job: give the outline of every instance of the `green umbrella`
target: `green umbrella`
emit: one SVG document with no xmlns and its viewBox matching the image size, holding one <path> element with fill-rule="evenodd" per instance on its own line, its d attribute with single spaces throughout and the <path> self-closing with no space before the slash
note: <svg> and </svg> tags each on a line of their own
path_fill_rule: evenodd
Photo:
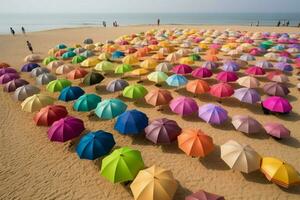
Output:
<svg viewBox="0 0 300 200">
<path fill-rule="evenodd" d="M 58 80 L 54 80 L 48 83 L 46 89 L 51 92 L 57 92 L 62 90 L 66 87 L 71 86 L 72 84 L 69 80 L 63 79 L 56 79 Z"/>
<path fill-rule="evenodd" d="M 262 41 L 261 45 L 264 49 L 268 49 L 271 48 L 271 47 L 274 43 L 272 41 L 268 40 L 263 42 Z"/>
<path fill-rule="evenodd" d="M 146 88 L 143 86 L 139 84 L 133 84 L 135 85 L 130 85 L 126 87 L 123 91 L 123 96 L 128 98 L 135 99 L 144 97 L 148 92 Z"/>
<path fill-rule="evenodd" d="M 75 102 L 73 106 L 74 110 L 81 112 L 85 112 L 90 111 L 96 108 L 98 103 L 101 102 L 101 97 L 94 94 L 85 94 L 81 96 L 75 101 Z"/>
<path fill-rule="evenodd" d="M 193 54 L 189 56 L 190 59 L 194 61 L 198 61 L 202 59 L 201 58 L 198 54 Z"/>
<path fill-rule="evenodd" d="M 69 47 L 65 50 L 70 51 L 74 51 L 76 49 L 73 47 Z"/>
<path fill-rule="evenodd" d="M 78 64 L 82 62 L 86 59 L 86 57 L 79 55 L 75 56 L 74 56 L 72 60 L 72 64 Z"/>
<path fill-rule="evenodd" d="M 112 63 L 108 61 L 101 61 L 101 62 L 97 64 L 94 68 L 95 70 L 103 72 L 109 71 L 113 71 L 114 70 L 114 66 L 113 63 Z"/>
<path fill-rule="evenodd" d="M 95 110 L 95 113 L 99 118 L 104 119 L 112 119 L 123 113 L 127 109 L 127 105 L 122 101 L 118 99 L 112 98 L 113 99 L 108 99 L 103 101 L 98 104 Z"/>
<path fill-rule="evenodd" d="M 147 76 L 148 80 L 152 81 L 156 83 L 160 83 L 165 82 L 168 77 L 164 72 L 158 71 L 156 71 L 151 73 Z"/>
<path fill-rule="evenodd" d="M 133 70 L 132 66 L 128 64 L 120 64 L 122 65 L 118 65 L 115 70 L 115 74 L 123 74 L 127 72 L 129 72 Z"/>
<path fill-rule="evenodd" d="M 144 163 L 140 152 L 137 150 L 132 149 L 128 147 L 123 147 L 118 149 L 117 149 L 103 159 L 102 161 L 101 172 L 100 170 L 101 175 L 113 183 L 123 182 L 130 181 L 134 179 L 138 173 L 138 172 L 144 168 Z"/>
<path fill-rule="evenodd" d="M 43 65 L 47 65 L 51 62 L 59 59 L 56 58 L 51 56 L 47 56 L 49 57 L 44 58 L 43 63 L 42 61 Z"/>
<path fill-rule="evenodd" d="M 104 78 L 104 76 L 102 74 L 94 72 L 92 72 L 88 73 L 85 77 L 84 76 L 83 83 L 88 86 L 96 84 L 101 82 Z"/>
<path fill-rule="evenodd" d="M 74 57 L 75 55 L 76 57 L 76 53 L 75 53 L 71 51 L 67 51 L 69 52 L 65 52 L 62 56 L 62 59 L 69 59 Z"/>
</svg>

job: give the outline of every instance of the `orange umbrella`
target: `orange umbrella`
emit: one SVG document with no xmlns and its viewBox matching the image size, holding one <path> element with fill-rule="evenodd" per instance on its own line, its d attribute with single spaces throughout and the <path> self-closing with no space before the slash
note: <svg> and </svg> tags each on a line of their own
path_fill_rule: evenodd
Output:
<svg viewBox="0 0 300 200">
<path fill-rule="evenodd" d="M 154 89 L 150 91 L 145 97 L 146 102 L 151 105 L 156 106 L 167 105 L 173 98 L 171 94 L 168 90 L 160 89 Z"/>
<path fill-rule="evenodd" d="M 208 50 L 208 54 L 213 55 L 217 55 L 219 53 L 218 49 L 212 48 Z"/>
<path fill-rule="evenodd" d="M 194 157 L 204 157 L 213 151 L 214 149 L 213 139 L 209 136 L 204 133 L 199 129 L 186 129 L 182 131 L 182 132 L 178 137 L 178 147 L 188 155 Z"/>
<path fill-rule="evenodd" d="M 205 57 L 206 61 L 217 62 L 219 59 L 216 55 L 210 54 L 209 54 Z"/>
<path fill-rule="evenodd" d="M 151 58 L 158 60 L 163 60 L 164 59 L 164 55 L 160 53 L 159 53 L 152 55 Z"/>
<path fill-rule="evenodd" d="M 67 74 L 67 78 L 73 80 L 82 78 L 89 73 L 85 70 L 80 68 L 77 68 L 71 71 Z"/>
<path fill-rule="evenodd" d="M 209 84 L 206 81 L 202 80 L 192 80 L 194 81 L 189 81 L 186 86 L 186 90 L 194 94 L 202 94 L 208 92 L 209 92 L 210 88 Z"/>
</svg>

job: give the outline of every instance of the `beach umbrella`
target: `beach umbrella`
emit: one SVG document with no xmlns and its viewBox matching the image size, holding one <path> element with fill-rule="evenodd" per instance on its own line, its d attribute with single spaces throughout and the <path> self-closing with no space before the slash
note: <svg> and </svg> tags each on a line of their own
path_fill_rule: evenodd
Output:
<svg viewBox="0 0 300 200">
<path fill-rule="evenodd" d="M 80 87 L 76 86 L 69 86 L 67 87 L 66 87 L 62 90 L 61 91 L 59 96 L 58 99 L 62 101 L 67 101 L 65 102 L 75 100 L 77 99 L 85 93 Z"/>
<path fill-rule="evenodd" d="M 211 86 L 210 93 L 211 95 L 216 97 L 221 98 L 230 97 L 234 92 L 233 88 L 228 84 L 226 83 L 217 83 L 219 84 L 215 84 Z"/>
<path fill-rule="evenodd" d="M 152 167 L 139 171 L 139 172 L 134 180 L 130 186 L 131 189 L 135 200 L 172 200 L 175 193 L 177 189 L 177 181 L 175 180 L 171 171 L 153 165 Z"/>
<path fill-rule="evenodd" d="M 194 59 L 193 61 L 191 57 L 183 57 L 179 59 L 179 63 L 182 64 L 186 65 L 190 65 L 194 64 Z"/>
<path fill-rule="evenodd" d="M 0 69 L 0 76 L 1 76 L 8 73 L 17 74 L 18 73 L 14 68 L 8 67 L 10 68 L 4 68 Z"/>
<path fill-rule="evenodd" d="M 300 183 L 300 178 L 299 174 L 295 169 L 294 167 L 289 164 L 278 159 L 273 157 L 263 157 L 262 159 L 261 166 L 261 170 L 269 181 L 271 181 L 276 184 L 282 187 L 288 188 L 293 185 L 299 185 Z"/>
<path fill-rule="evenodd" d="M 226 61 L 223 66 L 224 67 L 222 67 L 224 71 L 232 72 L 237 71 L 239 71 L 239 66 L 236 62 L 232 61 Z"/>
<path fill-rule="evenodd" d="M 250 54 L 243 54 L 240 58 L 240 60 L 247 61 L 252 61 L 256 60 L 255 57 Z"/>
<path fill-rule="evenodd" d="M 97 130 L 99 131 L 92 131 L 83 136 L 80 140 L 76 148 L 76 151 L 80 159 L 84 159 L 93 160 L 105 155 L 108 154 L 115 144 L 115 141 L 112 134 L 101 130 Z"/>
<path fill-rule="evenodd" d="M 125 55 L 125 53 L 121 51 L 116 51 L 112 53 L 112 59 L 119 59 L 124 57 Z"/>
<path fill-rule="evenodd" d="M 257 170 L 260 169 L 260 165 L 261 159 L 260 155 L 253 149 L 248 145 L 240 144 L 234 140 L 230 140 L 225 143 L 225 144 L 221 145 L 221 159 L 232 169 L 245 173 L 249 173 Z"/>
<path fill-rule="evenodd" d="M 98 63 L 94 68 L 95 70 L 103 72 L 112 71 L 114 71 L 114 66 L 112 62 L 108 61 L 102 61 Z"/>
<path fill-rule="evenodd" d="M 79 64 L 85 60 L 87 58 L 81 55 L 77 55 L 73 57 L 72 60 L 72 64 Z"/>
<path fill-rule="evenodd" d="M 42 74 L 45 73 L 49 73 L 50 72 L 47 68 L 41 67 L 36 67 L 38 68 L 34 68 L 30 73 L 31 77 L 37 77 Z"/>
<path fill-rule="evenodd" d="M 217 195 L 212 193 L 207 192 L 203 190 L 200 190 L 196 192 L 186 197 L 185 196 L 185 200 L 224 200 L 226 199 L 222 196 Z"/>
<path fill-rule="evenodd" d="M 274 74 L 270 80 L 276 82 L 281 83 L 285 83 L 289 81 L 288 77 L 286 75 L 282 74 Z"/>
<path fill-rule="evenodd" d="M 83 81 L 82 81 L 84 85 L 88 86 L 100 83 L 103 79 L 104 81 L 104 76 L 102 74 L 94 72 L 89 72 L 89 73 L 85 75 Z"/>
<path fill-rule="evenodd" d="M 280 62 L 275 64 L 275 68 L 276 68 L 280 70 L 285 72 L 289 72 L 293 71 L 293 67 L 289 64 L 284 62 Z"/>
<path fill-rule="evenodd" d="M 262 129 L 262 127 L 260 123 L 258 121 L 251 117 L 242 115 L 234 115 L 232 118 L 232 123 L 236 130 L 237 130 L 244 133 L 249 134 L 259 133 Z"/>
<path fill-rule="evenodd" d="M 13 97 L 15 100 L 22 101 L 26 99 L 26 98 L 31 96 L 35 94 L 37 94 L 41 91 L 40 90 L 38 87 L 31 85 L 28 84 L 21 86 L 16 89 L 14 93 Z"/>
<path fill-rule="evenodd" d="M 123 96 L 128 98 L 133 99 L 143 98 L 148 92 L 146 88 L 142 85 L 138 84 L 132 84 L 134 85 L 130 85 L 124 88 L 123 93 L 122 91 Z"/>
<path fill-rule="evenodd" d="M 269 69 L 273 68 L 273 64 L 271 62 L 265 61 L 260 61 L 256 63 L 255 66 L 260 67 L 264 69 Z"/>
<path fill-rule="evenodd" d="M 88 38 L 84 39 L 83 43 L 86 44 L 93 44 L 94 43 L 92 39 L 91 38 Z"/>
<path fill-rule="evenodd" d="M 34 69 L 38 67 L 40 67 L 40 65 L 36 63 L 28 63 L 24 65 L 23 65 L 21 69 L 22 72 L 30 72 Z"/>
<path fill-rule="evenodd" d="M 10 81 L 16 79 L 20 78 L 20 76 L 16 73 L 4 73 L 4 74 L 0 76 L 0 84 L 5 84 Z M 7 67 L 6 69 L 8 69 Z"/>
<path fill-rule="evenodd" d="M 48 83 L 46 89 L 51 92 L 57 92 L 62 90 L 66 87 L 71 86 L 72 84 L 69 80 L 63 79 L 56 79 L 58 80 L 54 80 Z"/>
<path fill-rule="evenodd" d="M 171 94 L 168 90 L 158 89 L 154 89 L 150 91 L 145 97 L 146 102 L 151 105 L 156 106 L 160 106 L 169 104 L 169 103 L 173 98 Z"/>
<path fill-rule="evenodd" d="M 138 172 L 144 168 L 144 164 L 140 151 L 132 149 L 128 147 L 123 147 L 113 151 L 110 155 L 106 156 L 102 161 L 101 169 L 100 174 L 108 180 L 113 183 L 116 183 L 130 181 L 134 179 L 138 173 Z M 110 166 L 114 166 L 113 168 Z"/>
<path fill-rule="evenodd" d="M 271 122 L 267 123 L 266 122 L 263 126 L 267 134 L 269 134 L 271 136 L 279 139 L 286 138 L 290 137 L 290 130 L 288 129 L 282 124 Z"/>
<path fill-rule="evenodd" d="M 166 62 L 161 62 L 163 63 L 160 63 L 157 65 L 155 70 L 158 71 L 165 72 L 166 73 L 170 72 L 171 68 L 172 70 L 172 65 L 170 63 Z"/>
<path fill-rule="evenodd" d="M 25 63 L 26 62 L 38 62 L 42 60 L 41 56 L 36 54 L 31 54 L 27 56 L 24 58 Z"/>
<path fill-rule="evenodd" d="M 209 92 L 210 88 L 209 84 L 205 81 L 201 80 L 192 80 L 194 81 L 189 81 L 186 86 L 186 90 L 194 94 L 201 94 Z"/>
<path fill-rule="evenodd" d="M 52 56 L 49 56 L 45 58 L 44 59 L 42 62 L 44 66 L 45 64 L 45 66 L 49 64 L 50 62 L 58 60 L 57 58 Z"/>
<path fill-rule="evenodd" d="M 263 88 L 264 92 L 269 95 L 272 96 L 287 96 L 290 92 L 287 86 L 284 84 L 273 82 L 269 82 L 267 83 L 263 86 Z"/>
<path fill-rule="evenodd" d="M 250 76 L 244 76 L 242 77 L 237 80 L 237 83 L 241 86 L 249 88 L 258 88 L 260 84 L 258 80 L 254 77 Z"/>
<path fill-rule="evenodd" d="M 200 107 L 199 108 L 198 112 L 198 116 L 206 122 L 210 124 L 214 124 L 219 125 L 227 121 L 228 117 L 228 112 L 221 107 L 213 104 L 208 103 L 210 104 L 206 104 Z"/>
<path fill-rule="evenodd" d="M 172 72 L 176 74 L 184 75 L 185 74 L 191 73 L 193 70 L 190 66 L 185 64 L 180 64 L 182 65 L 177 65 L 172 68 Z"/>
<path fill-rule="evenodd" d="M 168 75 L 163 72 L 159 71 L 156 71 L 151 73 L 147 76 L 148 80 L 149 80 L 158 84 L 161 83 L 165 82 L 167 80 L 168 76 Z"/>
<path fill-rule="evenodd" d="M 213 74 L 211 70 L 207 68 L 199 67 L 195 69 L 194 69 L 191 74 L 192 74 L 193 77 L 198 78 L 207 78 L 212 76 Z"/>
<path fill-rule="evenodd" d="M 98 57 L 99 60 L 106 61 L 104 60 L 109 61 L 111 57 L 111 54 L 106 52 L 104 52 L 102 53 L 98 56 Z"/>
<path fill-rule="evenodd" d="M 5 68 L 9 68 L 11 66 L 8 64 L 3 62 L 1 63 L 0 64 L 0 69 Z"/>
<path fill-rule="evenodd" d="M 79 136 L 84 130 L 85 129 L 84 124 L 82 120 L 74 117 L 68 116 L 67 117 L 60 119 L 59 120 L 54 122 L 48 130 L 48 138 L 52 141 L 60 142 L 64 142 L 75 138 Z"/>
<path fill-rule="evenodd" d="M 55 70 L 55 73 L 59 75 L 66 74 L 75 69 L 74 68 L 72 65 L 68 64 L 64 64 L 60 66 Z"/>
<path fill-rule="evenodd" d="M 34 121 L 37 126 L 50 126 L 56 121 L 67 116 L 68 114 L 66 107 L 59 105 L 51 105 L 41 108 L 40 110 L 34 117 Z"/>
<path fill-rule="evenodd" d="M 36 84 L 39 85 L 45 85 L 52 81 L 57 79 L 58 78 L 54 75 L 50 73 L 44 73 L 40 74 L 37 78 L 36 76 Z"/>
<path fill-rule="evenodd" d="M 176 140 L 177 140 L 177 136 L 180 135 L 181 131 L 181 129 L 176 122 L 177 121 L 167 119 L 165 118 L 160 118 L 162 119 L 157 119 L 153 121 L 145 128 L 146 138 L 156 144 L 169 144 Z"/>
<path fill-rule="evenodd" d="M 292 109 L 292 107 L 288 100 L 284 98 L 276 96 L 271 96 L 273 97 L 269 97 L 262 102 L 262 104 L 263 108 L 268 110 L 269 111 L 279 113 L 289 113 Z"/>
<path fill-rule="evenodd" d="M 233 96 L 240 101 L 246 103 L 253 104 L 259 102 L 261 100 L 260 95 L 255 89 L 247 88 L 240 88 L 235 90 Z"/>
<path fill-rule="evenodd" d="M 206 68 L 210 70 L 214 70 L 217 69 L 218 65 L 216 62 L 211 61 L 207 61 L 203 63 L 201 67 L 204 68 Z"/>
<path fill-rule="evenodd" d="M 211 153 L 214 149 L 213 139 L 209 136 L 199 129 L 184 129 L 180 135 L 178 137 L 178 147 L 188 155 L 194 157 L 204 157 Z"/>
<path fill-rule="evenodd" d="M 59 57 L 60 57 L 65 53 L 68 51 L 65 49 L 60 49 L 62 50 L 57 50 L 54 54 L 54 56 L 58 58 Z"/>
<path fill-rule="evenodd" d="M 64 49 L 68 47 L 64 44 L 57 44 L 56 47 L 56 49 Z"/>
<path fill-rule="evenodd" d="M 74 102 L 73 107 L 74 110 L 80 112 L 87 112 L 92 110 L 96 108 L 99 102 L 101 102 L 101 97 L 97 95 L 93 94 L 83 94 Z"/>
<path fill-rule="evenodd" d="M 55 60 L 51 62 L 47 65 L 47 69 L 48 69 L 53 72 L 57 70 L 56 69 L 60 66 L 64 64 L 64 62 L 59 60 Z"/>
<path fill-rule="evenodd" d="M 205 56 L 206 61 L 217 62 L 219 61 L 219 59 L 216 55 L 212 54 L 209 54 Z"/>
<path fill-rule="evenodd" d="M 118 65 L 115 69 L 115 74 L 124 74 L 133 70 L 132 66 L 128 64 L 122 64 Z"/>
<path fill-rule="evenodd" d="M 118 116 L 127 110 L 127 106 L 122 100 L 114 98 L 110 98 L 112 99 L 107 99 L 99 103 L 98 104 L 95 110 L 95 113 L 99 118 L 104 119 L 112 119 Z"/>
<path fill-rule="evenodd" d="M 139 62 L 138 58 L 131 54 L 130 54 L 126 56 L 122 59 L 123 64 L 127 64 L 132 65 L 137 64 Z"/>
<path fill-rule="evenodd" d="M 154 70 L 157 65 L 157 64 L 156 60 L 152 59 L 148 59 L 144 60 L 142 63 L 141 61 L 140 67 L 146 69 L 150 70 Z"/>
<path fill-rule="evenodd" d="M 13 92 L 18 88 L 25 85 L 29 84 L 29 82 L 23 79 L 14 79 L 8 82 L 4 85 L 3 90 L 5 92 Z"/>
<path fill-rule="evenodd" d="M 178 87 L 185 85 L 188 81 L 187 78 L 184 77 L 184 76 L 176 74 L 172 74 L 174 75 L 169 76 L 166 81 L 166 82 L 169 86 Z"/>
<path fill-rule="evenodd" d="M 80 64 L 81 67 L 86 67 L 84 68 L 92 67 L 96 66 L 100 61 L 97 57 L 90 57 L 83 55 L 84 56 L 88 58 L 86 59 L 82 62 Z"/>
<path fill-rule="evenodd" d="M 83 65 L 87 65 L 94 66 L 100 61 L 98 60 L 99 58 L 95 57 L 91 57 L 96 55 L 95 54 L 94 52 L 89 50 L 86 50 L 78 55 L 83 56 L 89 59 L 90 60 Z"/>
<path fill-rule="evenodd" d="M 198 106 L 195 100 L 191 98 L 183 96 L 181 96 L 176 98 L 172 100 L 171 100 L 169 105 L 171 110 L 175 113 L 180 114 L 178 115 L 185 116 L 190 115 L 197 111 L 198 110 Z"/>
<path fill-rule="evenodd" d="M 62 57 L 61 55 L 62 59 L 66 59 L 64 60 L 72 58 L 77 55 L 76 54 L 76 53 L 72 51 L 68 51 L 64 53 L 63 53 Z"/>
<path fill-rule="evenodd" d="M 141 133 L 144 129 L 144 128 L 148 126 L 148 117 L 143 112 L 133 109 L 135 110 L 130 110 L 126 111 L 120 115 L 119 115 L 115 124 L 114 129 L 121 133 L 122 134 L 133 134 L 133 135 Z"/>
<path fill-rule="evenodd" d="M 255 66 L 254 66 L 247 68 L 245 71 L 245 73 L 249 75 L 260 76 L 265 74 L 265 72 L 263 68 Z"/>
<path fill-rule="evenodd" d="M 132 71 L 131 72 L 130 74 L 134 76 L 141 76 L 146 74 L 149 73 L 149 70 L 143 68 L 139 68 L 137 69 L 136 69 Z"/>
<path fill-rule="evenodd" d="M 201 60 L 201 56 L 197 54 L 193 54 L 189 56 L 189 60 L 190 59 L 193 61 L 200 61 Z"/>
<path fill-rule="evenodd" d="M 21 103 L 22 111 L 31 112 L 39 111 L 42 108 L 48 105 L 52 105 L 54 103 L 54 99 L 48 96 L 41 94 L 35 94 L 33 95 L 28 97 Z"/>
<path fill-rule="evenodd" d="M 238 78 L 237 74 L 234 72 L 227 71 L 223 71 L 219 73 L 218 73 L 216 77 L 219 82 L 223 82 L 225 83 L 229 82 L 233 82 L 237 80 Z"/>
<path fill-rule="evenodd" d="M 80 79 L 85 77 L 88 73 L 89 72 L 85 70 L 80 68 L 77 68 L 67 73 L 67 78 L 71 80 Z"/>
<path fill-rule="evenodd" d="M 123 89 L 129 85 L 128 82 L 122 79 L 116 79 L 111 81 L 107 84 L 106 89 L 107 91 L 112 92 L 122 91 Z"/>
</svg>

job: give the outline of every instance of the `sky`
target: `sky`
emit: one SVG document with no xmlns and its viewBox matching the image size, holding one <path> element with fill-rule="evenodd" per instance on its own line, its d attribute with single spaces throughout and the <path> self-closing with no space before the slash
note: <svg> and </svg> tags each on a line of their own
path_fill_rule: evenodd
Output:
<svg viewBox="0 0 300 200">
<path fill-rule="evenodd" d="M 148 13 L 177 12 L 188 13 L 186 12 L 201 13 L 215 13 L 213 12 L 221 13 L 228 12 L 230 13 L 235 12 L 260 13 L 264 12 L 273 13 L 277 12 L 286 13 L 300 13 L 300 0 L 0 0 L 0 13 L 32 13 L 36 12 L 41 13 L 79 13 L 77 12 L 85 13 L 89 12 L 96 13 L 136 13 L 146 12 Z"/>
</svg>

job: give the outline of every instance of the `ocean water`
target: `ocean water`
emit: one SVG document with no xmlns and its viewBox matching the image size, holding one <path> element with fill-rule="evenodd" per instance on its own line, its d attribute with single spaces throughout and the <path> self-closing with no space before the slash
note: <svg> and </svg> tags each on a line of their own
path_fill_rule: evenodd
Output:
<svg viewBox="0 0 300 200">
<path fill-rule="evenodd" d="M 9 27 L 13 27 L 18 33 L 23 25 L 28 32 L 67 27 L 97 26 L 101 26 L 103 19 L 110 27 L 115 19 L 121 26 L 128 25 L 151 24 L 156 23 L 157 18 L 160 18 L 162 24 L 185 24 L 204 25 L 211 24 L 209 25 L 224 24 L 245 25 L 256 24 L 259 19 L 260 25 L 275 26 L 279 20 L 289 20 L 291 26 L 297 26 L 300 22 L 300 13 L 214 13 L 144 13 L 132 13 L 128 14 L 124 13 L 107 13 L 103 14 L 91 13 L 78 13 L 70 14 L 56 13 L 50 14 L 33 13 L 29 14 L 0 14 L 0 34 L 5 34 L 9 33 Z"/>
</svg>

